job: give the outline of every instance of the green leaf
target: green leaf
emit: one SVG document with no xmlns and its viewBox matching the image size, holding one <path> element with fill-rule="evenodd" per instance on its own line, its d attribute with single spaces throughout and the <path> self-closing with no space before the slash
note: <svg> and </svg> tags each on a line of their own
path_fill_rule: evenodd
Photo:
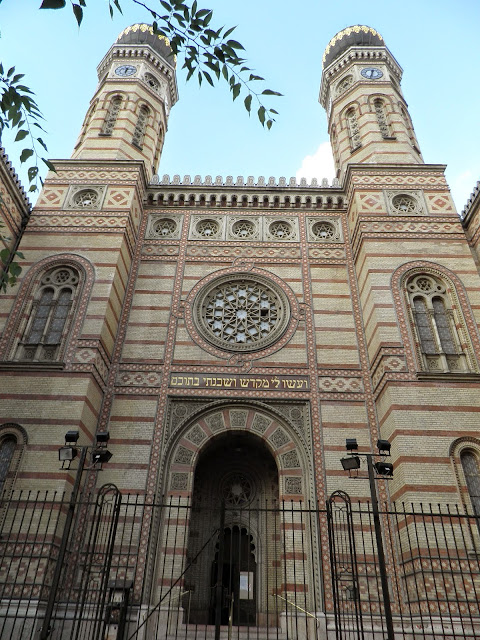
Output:
<svg viewBox="0 0 480 640">
<path fill-rule="evenodd" d="M 13 83 L 11 84 L 16 84 L 20 79 L 24 77 L 25 74 L 16 74 L 13 78 L 11 82 Z M 17 89 L 18 91 L 18 86 Z"/>
<path fill-rule="evenodd" d="M 267 129 L 270 130 L 272 126 L 273 122 L 272 120 L 268 120 L 266 124 L 267 124 Z"/>
<path fill-rule="evenodd" d="M 278 115 L 278 111 L 277 111 L 274 109 L 270 109 L 270 111 L 269 109 L 270 113 L 272 113 L 276 115 Z"/>
<path fill-rule="evenodd" d="M 251 110 L 252 94 L 250 94 L 245 98 L 244 102 L 246 110 L 249 112 L 250 115 Z"/>
<path fill-rule="evenodd" d="M 201 71 L 198 71 L 198 80 L 200 87 L 202 83 L 202 75 Z"/>
<path fill-rule="evenodd" d="M 25 257 L 23 253 L 19 251 L 17 251 L 16 250 L 15 255 L 21 259 L 25 259 Z"/>
<path fill-rule="evenodd" d="M 21 130 L 23 129 L 19 130 L 15 138 L 15 142 L 21 141 L 22 140 L 29 135 L 29 132 L 26 130 Z"/>
<path fill-rule="evenodd" d="M 72 4 L 72 8 L 79 27 L 80 27 L 83 17 L 83 11 L 82 7 L 78 4 Z"/>
<path fill-rule="evenodd" d="M 240 94 L 241 88 L 241 84 L 239 83 L 237 83 L 233 85 L 232 90 L 233 96 L 233 100 L 235 100 L 238 96 Z"/>
<path fill-rule="evenodd" d="M 13 262 L 10 265 L 9 269 L 9 273 L 15 278 L 19 276 L 22 270 L 22 268 L 17 263 Z"/>
<path fill-rule="evenodd" d="M 239 49 L 244 50 L 244 47 L 238 41 L 234 40 L 228 40 L 227 43 L 229 46 L 235 49 Z"/>
<path fill-rule="evenodd" d="M 224 64 L 222 68 L 222 72 L 223 76 L 227 82 L 229 80 L 228 69 L 226 65 Z"/>
<path fill-rule="evenodd" d="M 57 9 L 64 8 L 66 4 L 66 0 L 43 0 L 42 5 L 41 3 L 40 9 Z"/>
<path fill-rule="evenodd" d="M 197 20 L 198 18 L 202 18 L 210 13 L 212 13 L 211 10 L 207 9 L 202 9 L 196 13 Z"/>
<path fill-rule="evenodd" d="M 33 166 L 28 168 L 28 178 L 30 182 L 32 182 L 38 174 L 39 169 L 38 168 L 37 166 Z"/>
<path fill-rule="evenodd" d="M 20 156 L 20 162 L 23 163 L 30 157 L 32 156 L 34 152 L 32 149 L 26 149 L 28 148 L 24 149 L 23 150 Z"/>
<path fill-rule="evenodd" d="M 8 261 L 10 254 L 10 250 L 6 248 L 0 251 L 0 259 L 3 264 L 4 264 Z"/>
<path fill-rule="evenodd" d="M 56 174 L 56 169 L 52 162 L 42 157 L 41 159 L 48 168 L 49 170 L 55 172 Z M 42 183 L 43 185 L 43 182 Z"/>
<path fill-rule="evenodd" d="M 209 73 L 205 71 L 203 71 L 203 74 L 205 78 L 211 86 L 214 86 L 214 83 Z"/>
<path fill-rule="evenodd" d="M 260 107 L 258 110 L 258 117 L 262 125 L 263 126 L 264 126 L 265 120 L 265 116 L 266 110 L 264 106 L 260 106 Z"/>
<path fill-rule="evenodd" d="M 8 78 L 14 73 L 15 69 L 15 67 L 11 67 L 8 71 L 7 74 L 7 78 Z"/>
<path fill-rule="evenodd" d="M 234 26 L 226 31 L 223 36 L 224 38 L 228 38 L 228 37 L 237 27 L 238 26 Z"/>
<path fill-rule="evenodd" d="M 278 92 L 267 89 L 266 89 L 262 91 L 262 95 L 271 95 L 282 96 L 284 95 Z"/>
<path fill-rule="evenodd" d="M 249 81 L 263 81 L 266 80 L 262 77 L 252 74 L 250 74 L 249 79 Z"/>
</svg>

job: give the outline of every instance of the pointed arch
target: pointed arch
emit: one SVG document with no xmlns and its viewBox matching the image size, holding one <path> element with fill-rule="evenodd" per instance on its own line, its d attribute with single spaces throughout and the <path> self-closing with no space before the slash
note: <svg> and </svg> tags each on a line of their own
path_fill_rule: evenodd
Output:
<svg viewBox="0 0 480 640">
<path fill-rule="evenodd" d="M 7 499 L 13 488 L 16 476 L 18 472 L 26 445 L 28 440 L 26 430 L 19 425 L 14 423 L 6 423 L 0 426 L 0 496 Z"/>
<path fill-rule="evenodd" d="M 133 144 L 141 149 L 143 145 L 143 142 L 147 125 L 150 115 L 150 109 L 144 104 L 142 104 L 139 109 L 136 123 L 132 139 L 132 144 Z"/>
</svg>

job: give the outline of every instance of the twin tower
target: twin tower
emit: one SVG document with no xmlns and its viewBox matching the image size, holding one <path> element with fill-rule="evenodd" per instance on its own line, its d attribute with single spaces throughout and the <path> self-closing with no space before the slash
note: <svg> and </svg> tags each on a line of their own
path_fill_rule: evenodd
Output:
<svg viewBox="0 0 480 640">
<path fill-rule="evenodd" d="M 419 164 L 423 162 L 406 103 L 401 90 L 402 69 L 386 46 L 381 36 L 375 30 L 365 26 L 354 26 L 339 32 L 328 44 L 323 57 L 323 71 L 319 100 L 327 111 L 329 122 L 329 131 L 338 177 L 343 176 L 349 163 L 398 163 Z M 170 109 L 178 99 L 175 71 L 175 60 L 165 37 L 154 35 L 151 27 L 144 24 L 137 24 L 124 29 L 98 67 L 99 84 L 92 101 L 72 157 L 76 159 L 143 160 L 149 178 L 158 170 Z"/>
</svg>

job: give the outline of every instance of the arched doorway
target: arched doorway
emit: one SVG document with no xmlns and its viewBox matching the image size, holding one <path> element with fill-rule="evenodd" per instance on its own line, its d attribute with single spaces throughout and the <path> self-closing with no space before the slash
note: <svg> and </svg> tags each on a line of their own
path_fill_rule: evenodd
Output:
<svg viewBox="0 0 480 640">
<path fill-rule="evenodd" d="M 187 556 L 190 561 L 196 558 L 186 579 L 188 602 L 184 603 L 187 622 L 199 624 L 228 624 L 230 618 L 233 625 L 251 625 L 266 624 L 268 616 L 266 612 L 275 610 L 275 603 L 271 601 L 272 586 L 277 580 L 275 563 L 268 558 L 267 541 L 278 528 L 278 469 L 274 458 L 262 439 L 251 433 L 241 432 L 219 434 L 211 440 L 200 454 L 194 475 L 191 516 Z"/>
</svg>

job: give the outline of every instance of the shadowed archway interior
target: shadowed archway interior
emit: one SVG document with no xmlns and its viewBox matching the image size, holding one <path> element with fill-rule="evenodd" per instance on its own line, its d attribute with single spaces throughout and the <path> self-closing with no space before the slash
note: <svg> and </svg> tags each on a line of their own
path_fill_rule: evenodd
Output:
<svg viewBox="0 0 480 640">
<path fill-rule="evenodd" d="M 275 511 L 278 503 L 278 470 L 274 458 L 260 437 L 249 433 L 225 433 L 213 439 L 201 454 L 195 470 L 191 520 L 188 545 L 188 558 L 192 559 L 209 539 L 209 542 L 192 567 L 186 586 L 189 601 L 184 603 L 189 623 L 214 624 L 218 615 L 222 624 L 227 624 L 230 615 L 234 625 L 254 625 L 265 621 L 259 620 L 267 607 L 267 583 L 275 581 L 275 568 L 261 562 L 266 555 L 266 532 L 279 526 L 274 521 L 278 516 Z"/>
</svg>

